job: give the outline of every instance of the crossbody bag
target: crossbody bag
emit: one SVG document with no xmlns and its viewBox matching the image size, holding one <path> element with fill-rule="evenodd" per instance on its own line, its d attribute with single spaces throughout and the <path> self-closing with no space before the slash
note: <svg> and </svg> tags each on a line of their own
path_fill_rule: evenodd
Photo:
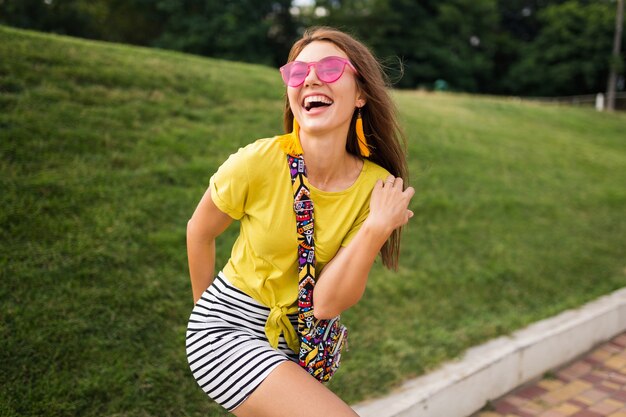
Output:
<svg viewBox="0 0 626 417">
<path fill-rule="evenodd" d="M 298 326 L 297 330 L 300 338 L 299 364 L 320 382 L 328 382 L 340 365 L 342 351 L 347 341 L 347 328 L 341 324 L 339 316 L 329 320 L 323 319 L 316 319 L 313 313 L 313 291 L 315 284 L 315 267 L 316 263 L 314 237 L 314 211 L 309 189 L 306 184 L 306 169 L 302 155 L 296 155 L 288 154 L 287 156 L 293 189 L 297 231 L 298 237 L 298 259 L 299 281 L 298 304 Z"/>
</svg>

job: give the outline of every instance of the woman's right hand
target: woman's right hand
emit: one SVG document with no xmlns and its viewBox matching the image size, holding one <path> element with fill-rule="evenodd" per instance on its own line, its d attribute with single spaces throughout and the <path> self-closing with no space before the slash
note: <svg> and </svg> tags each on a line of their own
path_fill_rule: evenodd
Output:
<svg viewBox="0 0 626 417">
<path fill-rule="evenodd" d="M 414 214 L 408 207 L 411 199 L 415 193 L 414 187 L 403 188 L 403 179 L 389 175 L 384 181 L 378 180 L 373 189 L 370 202 L 370 212 L 366 221 L 370 226 L 384 234 L 388 237 L 395 229 L 405 225 Z"/>
</svg>

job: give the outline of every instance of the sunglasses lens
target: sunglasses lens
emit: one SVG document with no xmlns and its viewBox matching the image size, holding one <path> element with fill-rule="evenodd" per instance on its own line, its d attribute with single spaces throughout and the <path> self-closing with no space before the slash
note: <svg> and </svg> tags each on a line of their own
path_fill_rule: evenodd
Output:
<svg viewBox="0 0 626 417">
<path fill-rule="evenodd" d="M 308 67 L 306 63 L 294 61 L 282 67 L 281 71 L 284 82 L 289 86 L 296 87 L 303 83 L 307 75 Z"/>
<path fill-rule="evenodd" d="M 314 66 L 316 75 L 320 80 L 326 83 L 332 83 L 338 80 L 342 75 L 346 66 L 350 63 L 346 60 L 339 57 L 327 57 L 317 62 L 311 63 L 307 63 L 299 61 L 293 61 L 281 67 L 280 71 L 285 84 L 293 88 L 300 86 L 305 80 L 309 72 L 309 67 Z"/>
<path fill-rule="evenodd" d="M 341 60 L 336 58 L 330 57 L 332 58 L 326 58 L 322 60 L 317 63 L 316 68 L 317 75 L 323 82 L 330 83 L 337 81 L 343 73 L 345 67 L 345 63 Z"/>
</svg>

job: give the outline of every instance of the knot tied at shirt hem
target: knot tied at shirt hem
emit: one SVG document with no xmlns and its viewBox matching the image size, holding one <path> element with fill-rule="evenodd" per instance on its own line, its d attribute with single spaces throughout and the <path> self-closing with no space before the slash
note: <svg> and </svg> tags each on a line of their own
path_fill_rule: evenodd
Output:
<svg viewBox="0 0 626 417">
<path fill-rule="evenodd" d="M 280 335 L 283 334 L 288 346 L 296 353 L 298 353 L 300 346 L 299 338 L 295 329 L 289 319 L 288 314 L 289 308 L 282 306 L 275 306 L 271 308 L 265 327 L 265 332 L 271 346 L 276 349 L 278 345 Z"/>
</svg>

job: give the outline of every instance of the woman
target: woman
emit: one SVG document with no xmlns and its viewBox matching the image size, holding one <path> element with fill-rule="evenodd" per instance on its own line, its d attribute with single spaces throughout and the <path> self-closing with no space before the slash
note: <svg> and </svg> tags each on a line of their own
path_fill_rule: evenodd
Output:
<svg viewBox="0 0 626 417">
<path fill-rule="evenodd" d="M 287 88 L 284 117 L 286 135 L 256 141 L 232 155 L 217 171 L 188 224 L 187 235 L 189 266 L 195 307 L 190 319 L 187 337 L 187 354 L 194 377 L 208 395 L 237 416 L 356 416 L 352 409 L 296 363 L 299 340 L 296 332 L 298 285 L 297 235 L 293 193 L 286 153 L 303 154 L 315 217 L 315 246 L 317 278 L 313 295 L 315 318 L 331 319 L 359 301 L 364 292 L 369 272 L 379 252 L 386 267 L 397 268 L 400 229 L 414 214 L 407 208 L 415 190 L 402 186 L 408 172 L 393 105 L 388 94 L 382 70 L 368 49 L 350 36 L 332 28 L 310 28 L 292 48 L 287 65 L 280 69 Z M 214 280 L 215 240 L 234 219 L 240 220 L 240 233 L 227 264 Z"/>
</svg>

